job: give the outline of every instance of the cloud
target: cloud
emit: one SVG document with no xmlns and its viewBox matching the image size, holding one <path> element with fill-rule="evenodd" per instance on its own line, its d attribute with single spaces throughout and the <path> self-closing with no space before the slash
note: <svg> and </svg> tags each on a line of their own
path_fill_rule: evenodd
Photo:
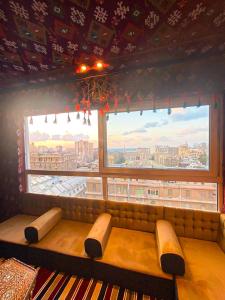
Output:
<svg viewBox="0 0 225 300">
<path fill-rule="evenodd" d="M 159 123 L 157 122 L 149 122 L 145 124 L 144 127 L 144 128 L 148 128 L 157 127 Z"/>
<path fill-rule="evenodd" d="M 124 132 L 123 135 L 129 135 L 135 133 L 144 133 L 149 132 L 146 129 L 158 127 L 160 127 L 168 124 L 168 121 L 167 120 L 163 120 L 159 122 L 157 121 L 153 122 L 149 122 L 145 123 L 146 124 L 142 127 L 141 128 L 130 131 Z"/>
<path fill-rule="evenodd" d="M 129 135 L 135 133 L 143 133 L 147 132 L 147 130 L 143 128 L 139 128 L 141 129 L 131 130 L 133 131 L 128 131 L 123 133 L 124 136 Z"/>
<path fill-rule="evenodd" d="M 197 134 L 201 132 L 207 132 L 210 130 L 206 127 L 201 127 L 203 128 L 188 128 L 181 130 L 179 134 L 177 135 L 182 136 L 186 135 L 188 136 Z"/>
<path fill-rule="evenodd" d="M 168 124 L 168 120 L 163 120 L 160 125 L 163 126 Z"/>
<path fill-rule="evenodd" d="M 198 119 L 203 118 L 208 116 L 208 111 L 204 109 L 204 110 L 199 108 L 194 111 L 185 113 L 183 114 L 178 113 L 172 114 L 172 120 L 175 122 L 189 121 Z"/>
<path fill-rule="evenodd" d="M 158 121 L 154 122 L 149 122 L 144 125 L 144 128 L 148 128 L 161 127 L 168 124 L 168 121 L 167 120 L 163 120 L 159 122 Z"/>
</svg>

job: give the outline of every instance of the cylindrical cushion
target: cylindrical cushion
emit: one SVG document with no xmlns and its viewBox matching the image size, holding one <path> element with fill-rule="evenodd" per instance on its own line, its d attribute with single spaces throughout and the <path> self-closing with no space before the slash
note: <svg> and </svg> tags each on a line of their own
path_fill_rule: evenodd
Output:
<svg viewBox="0 0 225 300">
<path fill-rule="evenodd" d="M 185 265 L 184 256 L 179 242 L 175 232 L 170 222 L 169 222 L 165 220 L 158 220 L 156 223 L 156 234 L 158 249 L 159 259 L 162 270 L 167 273 L 177 275 L 184 275 L 185 271 Z"/>
<path fill-rule="evenodd" d="M 54 226 L 58 223 L 62 216 L 62 209 L 57 207 L 51 209 L 44 214 L 42 215 L 25 228 L 25 237 L 29 243 L 35 243 L 41 240 Z"/>
<path fill-rule="evenodd" d="M 93 225 L 84 243 L 85 251 L 88 256 L 92 258 L 97 258 L 102 256 L 108 240 L 111 230 L 111 215 L 106 213 L 102 213 L 97 219 Z"/>
<path fill-rule="evenodd" d="M 220 216 L 220 220 L 221 228 L 224 229 L 225 229 L 225 214 L 221 214 Z"/>
</svg>

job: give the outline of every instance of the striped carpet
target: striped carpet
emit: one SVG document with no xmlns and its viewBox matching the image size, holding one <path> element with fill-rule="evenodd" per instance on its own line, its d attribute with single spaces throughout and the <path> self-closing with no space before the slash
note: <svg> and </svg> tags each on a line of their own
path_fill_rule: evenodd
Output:
<svg viewBox="0 0 225 300">
<path fill-rule="evenodd" d="M 44 268 L 38 268 L 38 274 L 35 287 L 33 293 L 32 299 L 41 300 L 71 300 L 69 299 L 76 300 L 157 300 L 157 298 L 145 295 L 116 286 L 106 283 L 92 279 L 86 279 L 78 277 L 75 275 L 67 275 L 62 273 L 56 272 L 52 272 Z M 0 265 L 3 260 L 0 259 Z"/>
</svg>

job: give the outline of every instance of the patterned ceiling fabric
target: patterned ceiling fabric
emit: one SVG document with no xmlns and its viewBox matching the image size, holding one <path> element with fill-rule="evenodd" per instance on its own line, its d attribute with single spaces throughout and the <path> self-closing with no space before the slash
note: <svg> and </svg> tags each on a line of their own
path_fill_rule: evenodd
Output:
<svg viewBox="0 0 225 300">
<path fill-rule="evenodd" d="M 185 0 L 119 0 L 115 1 L 107 0 L 14 0 L 8 1 L 0 0 L 0 87 L 15 86 L 26 83 L 32 83 L 32 76 L 40 75 L 39 80 L 43 82 L 54 81 L 61 73 L 71 72 L 78 63 L 85 62 L 92 64 L 98 58 L 110 63 L 112 69 L 122 69 L 131 65 L 137 67 L 142 63 L 153 64 L 169 60 L 173 61 L 189 58 L 193 56 L 214 55 L 225 55 L 225 4 L 224 0 L 213 1 L 209 0 L 195 0 L 191 1 Z"/>
</svg>

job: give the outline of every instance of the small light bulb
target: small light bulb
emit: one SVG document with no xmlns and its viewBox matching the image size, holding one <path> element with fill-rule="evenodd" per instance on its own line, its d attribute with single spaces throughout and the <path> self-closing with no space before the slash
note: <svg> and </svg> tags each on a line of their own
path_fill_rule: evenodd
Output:
<svg viewBox="0 0 225 300">
<path fill-rule="evenodd" d="M 101 62 L 97 62 L 96 66 L 98 70 L 99 69 L 102 69 L 103 67 L 103 63 Z"/>
<path fill-rule="evenodd" d="M 87 66 L 85 65 L 81 65 L 80 69 L 82 73 L 83 72 L 86 72 L 87 70 Z"/>
</svg>

